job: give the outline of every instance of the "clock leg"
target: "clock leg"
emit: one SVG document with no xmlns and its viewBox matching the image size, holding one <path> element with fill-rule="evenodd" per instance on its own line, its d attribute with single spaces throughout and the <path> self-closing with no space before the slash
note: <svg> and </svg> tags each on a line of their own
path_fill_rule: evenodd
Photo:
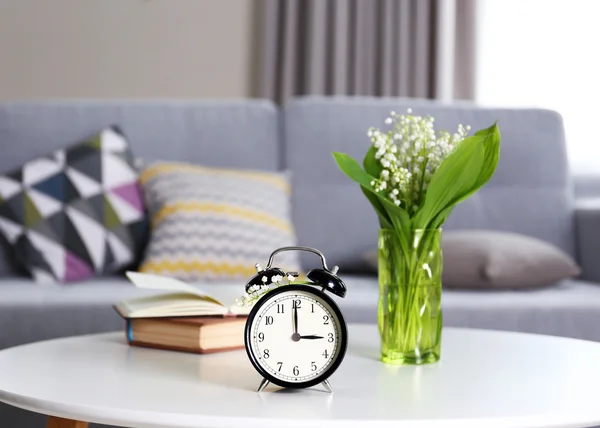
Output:
<svg viewBox="0 0 600 428">
<path fill-rule="evenodd" d="M 261 392 L 268 386 L 270 382 L 265 378 L 264 377 L 260 384 L 257 390 L 257 392 Z"/>
<path fill-rule="evenodd" d="M 333 390 L 328 380 L 326 380 L 322 382 L 322 386 L 325 388 L 328 393 L 333 393 Z"/>
<path fill-rule="evenodd" d="M 88 422 L 83 422 L 50 416 L 47 422 L 47 428 L 88 428 Z"/>
</svg>

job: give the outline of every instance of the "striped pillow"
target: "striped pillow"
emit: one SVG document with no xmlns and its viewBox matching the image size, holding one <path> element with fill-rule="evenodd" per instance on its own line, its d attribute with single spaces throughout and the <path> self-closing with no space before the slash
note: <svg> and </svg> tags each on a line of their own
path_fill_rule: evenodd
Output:
<svg viewBox="0 0 600 428">
<path fill-rule="evenodd" d="M 286 173 L 264 172 L 203 167 L 182 163 L 161 163 L 150 164 L 142 173 L 140 178 L 152 224 L 151 238 L 140 271 L 170 276 L 189 281 L 246 280 L 255 273 L 254 263 L 266 264 L 270 253 L 278 247 L 296 245 L 296 238 L 290 215 L 290 183 Z M 286 252 L 278 255 L 274 263 L 285 271 L 299 271 L 299 262 L 295 252 Z"/>
</svg>

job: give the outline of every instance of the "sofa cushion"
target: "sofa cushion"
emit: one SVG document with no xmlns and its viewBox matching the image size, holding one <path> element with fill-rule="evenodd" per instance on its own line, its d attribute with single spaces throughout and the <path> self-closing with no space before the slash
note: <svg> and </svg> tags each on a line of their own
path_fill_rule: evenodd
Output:
<svg viewBox="0 0 600 428">
<path fill-rule="evenodd" d="M 116 301 L 154 294 L 158 291 L 136 289 L 125 278 L 106 278 L 89 280 L 75 287 L 67 286 L 39 287 L 29 279 L 12 278 L 0 279 L 0 348 L 58 337 L 119 330 L 124 329 L 124 322 L 111 307 Z M 572 280 L 566 280 L 548 288 L 526 291 L 490 291 L 486 292 L 449 290 L 443 293 L 444 325 L 450 326 L 506 330 L 555 335 L 600 341 L 600 287 L 595 284 Z M 378 285 L 376 277 L 347 276 L 341 273 L 348 287 L 347 297 L 343 299 L 335 298 L 348 322 L 377 323 Z M 232 282 L 213 284 L 201 284 L 202 289 L 224 301 L 232 301 L 243 293 L 243 284 Z"/>
<path fill-rule="evenodd" d="M 0 340 L 0 349 L 25 343 L 53 338 L 119 330 L 124 329 L 124 322 L 112 307 L 118 301 L 163 293 L 161 291 L 135 288 L 125 277 L 115 277 L 94 278 L 74 285 L 40 287 L 28 278 L 8 278 L 0 279 Z M 211 294 L 225 301 L 232 302 L 243 294 L 243 283 L 223 283 L 222 284 L 202 285 Z"/>
<path fill-rule="evenodd" d="M 74 285 L 41 287 L 27 278 L 0 278 L 0 348 L 53 338 L 124 329 L 124 322 L 111 307 L 118 300 L 126 299 L 145 294 L 144 292 L 136 289 L 124 279 L 115 277 L 94 279 Z"/>
<path fill-rule="evenodd" d="M 152 235 L 139 271 L 174 277 L 187 281 L 239 280 L 241 284 L 256 273 L 254 265 L 258 263 L 266 263 L 272 251 L 277 248 L 296 245 L 296 238 L 290 212 L 290 184 L 286 173 L 236 169 L 212 168 L 184 163 L 157 162 L 144 170 L 140 177 L 152 225 Z M 286 272 L 299 272 L 298 252 L 283 252 L 275 262 Z"/>
<path fill-rule="evenodd" d="M 143 101 L 111 100 L 102 101 L 71 100 L 65 101 L 30 102 L 12 102 L 0 103 L 0 174 L 8 172 L 30 160 L 83 140 L 109 124 L 115 124 L 119 126 L 130 142 L 134 155 L 146 161 L 160 160 L 187 161 L 216 166 L 263 169 L 272 171 L 280 168 L 279 115 L 272 103 L 260 100 L 218 101 L 156 100 Z M 10 257 L 0 257 L 0 274 L 17 274 L 18 270 L 12 266 Z M 0 252 L 5 249 L 0 242 Z M 1 266 L 4 260 L 8 266 Z"/>
<path fill-rule="evenodd" d="M 24 266 L 37 282 L 74 282 L 94 276 L 113 273 L 132 264 L 143 247 L 147 234 L 147 222 L 132 156 L 126 139 L 117 128 L 107 128 L 77 145 L 56 151 L 50 155 L 29 160 L 22 166 L 0 177 L 0 229 L 5 238 L 11 243 L 17 260 Z"/>
<path fill-rule="evenodd" d="M 597 284 L 576 280 L 565 280 L 547 287 L 538 289 L 511 291 L 491 291 L 445 290 L 442 297 L 443 317 L 444 326 L 476 328 L 525 332 L 570 337 L 588 340 L 600 341 L 600 294 L 600 288 Z M 377 323 L 378 286 L 377 277 L 346 277 L 342 275 L 348 286 L 348 292 L 345 299 L 336 299 L 349 322 Z"/>
<path fill-rule="evenodd" d="M 344 152 L 362 161 L 370 143 L 366 134 L 369 127 L 382 125 L 391 110 L 401 111 L 411 106 L 415 114 L 434 116 L 437 129 L 455 129 L 459 122 L 478 130 L 498 121 L 502 136 L 500 160 L 495 174 L 483 189 L 456 208 L 445 225 L 446 229 L 487 229 L 519 233 L 547 241 L 573 256 L 574 250 L 571 192 L 566 157 L 563 125 L 559 115 L 551 111 L 535 109 L 490 109 L 478 107 L 467 103 L 447 105 L 435 101 L 381 98 L 331 98 L 310 97 L 291 101 L 286 106 L 284 113 L 285 166 L 293 172 L 294 219 L 300 244 L 320 248 L 331 262 L 346 267 L 357 267 L 363 263 L 362 254 L 376 245 L 378 224 L 375 213 L 357 185 L 338 170 L 332 157 L 334 151 Z"/>
</svg>

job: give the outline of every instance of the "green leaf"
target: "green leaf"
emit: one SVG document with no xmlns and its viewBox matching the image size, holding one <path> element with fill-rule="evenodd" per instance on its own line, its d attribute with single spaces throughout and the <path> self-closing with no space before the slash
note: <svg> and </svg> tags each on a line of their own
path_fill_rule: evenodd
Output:
<svg viewBox="0 0 600 428">
<path fill-rule="evenodd" d="M 411 223 L 409 215 L 403 208 L 397 206 L 389 200 L 379 195 L 378 195 L 390 218 L 395 230 L 398 232 L 400 239 L 400 243 L 402 248 L 403 254 L 407 255 L 410 251 L 410 245 L 412 238 L 411 227 Z"/>
<path fill-rule="evenodd" d="M 451 213 L 453 210 L 455 206 L 455 204 L 451 204 L 451 205 L 447 207 L 443 210 L 434 218 L 429 227 L 432 229 L 437 229 L 441 227 L 445 222 L 447 218 Z"/>
<path fill-rule="evenodd" d="M 350 178 L 362 186 L 366 195 L 368 193 L 372 194 L 379 203 L 373 205 L 381 219 L 383 217 L 388 222 L 387 227 L 390 223 L 397 230 L 401 239 L 401 244 L 405 251 L 409 248 L 410 236 L 410 219 L 408 213 L 402 208 L 395 205 L 394 203 L 387 199 L 385 195 L 375 191 L 370 182 L 375 178 L 365 171 L 356 160 L 346 154 L 342 153 L 334 152 L 333 155 L 340 169 Z M 368 197 L 369 201 L 373 201 L 373 197 Z"/>
<path fill-rule="evenodd" d="M 379 161 L 375 157 L 377 150 L 373 145 L 367 152 L 363 161 L 363 166 L 365 170 L 369 174 L 374 177 L 379 178 L 383 167 Z"/>
<path fill-rule="evenodd" d="M 495 172 L 499 160 L 500 150 L 500 142 L 501 138 L 497 123 L 488 128 L 480 130 L 474 135 L 483 138 L 482 144 L 484 151 L 484 158 L 482 167 L 475 187 L 457 202 L 458 203 L 466 199 L 472 195 L 490 180 Z"/>
<path fill-rule="evenodd" d="M 481 137 L 473 136 L 460 142 L 447 158 L 443 161 L 433 176 L 428 187 L 423 205 L 413 220 L 414 229 L 428 228 L 433 219 L 453 202 L 471 190 L 475 186 L 481 170 L 484 156 L 483 148 L 480 143 Z"/>
<path fill-rule="evenodd" d="M 371 182 L 375 178 L 365 171 L 355 159 L 344 153 L 334 152 L 333 154 L 334 158 L 340 169 L 350 178 L 361 185 L 368 189 L 372 189 Z"/>
<path fill-rule="evenodd" d="M 415 227 L 425 228 L 426 227 L 437 228 L 441 226 L 456 205 L 471 196 L 485 184 L 493 176 L 499 159 L 500 145 L 500 135 L 498 127 L 495 123 L 490 127 L 479 131 L 461 142 L 442 164 L 432 179 L 427 192 L 425 204 L 415 219 Z M 454 197 L 449 198 L 453 193 Z"/>
<path fill-rule="evenodd" d="M 360 185 L 368 199 L 372 204 L 381 220 L 383 217 L 385 226 L 390 226 L 392 223 L 389 215 L 382 202 L 386 198 L 376 192 L 371 184 L 374 178 L 364 170 L 357 161 L 348 155 L 343 153 L 334 152 L 333 155 L 336 162 L 341 171 L 345 173 L 347 176 Z"/>
<path fill-rule="evenodd" d="M 379 200 L 379 198 L 370 191 L 361 186 L 363 192 L 375 209 L 378 215 L 381 228 L 393 228 L 391 221 L 387 215 L 384 208 Z M 378 178 L 383 168 L 380 162 L 375 157 L 377 150 L 373 145 L 367 152 L 363 161 L 363 165 L 364 169 L 370 176 Z"/>
<path fill-rule="evenodd" d="M 393 225 L 387 214 L 387 213 L 383 205 L 379 199 L 374 193 L 367 189 L 363 186 L 360 187 L 362 191 L 374 208 L 378 216 L 381 229 L 382 228 L 393 228 Z"/>
<path fill-rule="evenodd" d="M 495 172 L 499 160 L 500 148 L 500 141 L 501 139 L 499 130 L 496 124 L 492 126 L 478 131 L 475 135 L 483 138 L 481 143 L 484 151 L 484 158 L 480 173 L 475 184 L 471 190 L 463 195 L 454 200 L 451 204 L 450 211 L 454 208 L 454 206 L 470 197 L 489 181 Z M 441 222 L 440 227 L 450 213 L 449 211 Z"/>
</svg>

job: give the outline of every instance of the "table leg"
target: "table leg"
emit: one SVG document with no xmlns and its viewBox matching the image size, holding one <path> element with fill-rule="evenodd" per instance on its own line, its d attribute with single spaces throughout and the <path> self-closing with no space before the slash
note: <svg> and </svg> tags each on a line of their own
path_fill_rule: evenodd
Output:
<svg viewBox="0 0 600 428">
<path fill-rule="evenodd" d="M 49 415 L 47 423 L 47 428 L 88 428 L 88 422 L 83 422 L 72 420 L 60 418 Z"/>
</svg>

